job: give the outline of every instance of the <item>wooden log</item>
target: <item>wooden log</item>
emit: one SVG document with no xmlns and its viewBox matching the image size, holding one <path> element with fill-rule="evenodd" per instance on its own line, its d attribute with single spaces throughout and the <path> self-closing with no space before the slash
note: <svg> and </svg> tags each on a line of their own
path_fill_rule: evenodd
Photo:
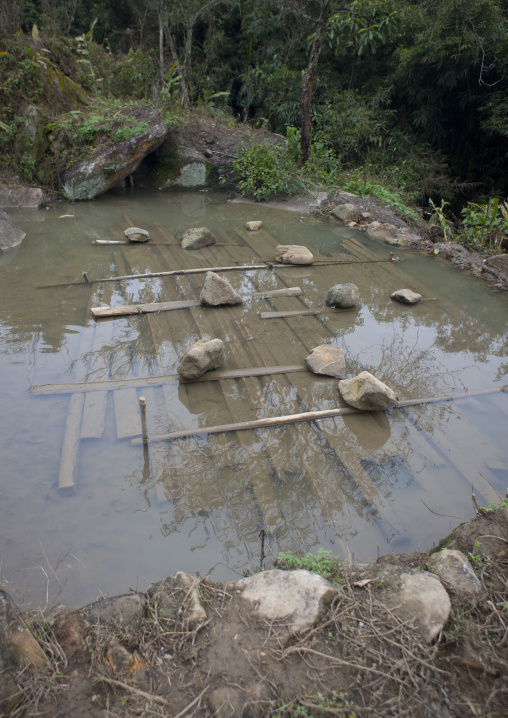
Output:
<svg viewBox="0 0 508 718">
<path fill-rule="evenodd" d="M 142 431 L 141 427 L 139 403 L 135 389 L 121 389 L 114 392 L 114 401 L 117 436 L 120 439 L 138 436 Z"/>
<path fill-rule="evenodd" d="M 235 379 L 239 378 L 309 371 L 304 365 L 288 365 L 286 366 L 268 366 L 232 369 L 223 369 L 210 371 L 195 380 L 185 379 L 178 374 L 155 376 L 134 377 L 125 379 L 116 379 L 75 383 L 40 385 L 31 385 L 30 392 L 35 395 L 61 394 L 85 392 L 90 393 L 106 391 L 132 387 L 157 386 L 175 383 L 190 383 L 212 381 L 219 381 L 225 379 Z"/>
<path fill-rule="evenodd" d="M 171 440 L 202 434 L 220 433 L 231 431 L 239 431 L 276 426 L 304 421 L 311 421 L 350 414 L 362 413 L 362 410 L 351 407 L 341 407 L 341 408 L 318 411 L 305 412 L 297 414 L 267 418 L 251 421 L 241 422 L 219 426 L 213 426 L 167 433 L 167 434 L 148 437 L 148 442 Z M 508 390 L 508 386 L 483 391 L 451 395 L 446 395 L 416 399 L 401 400 L 394 409 L 410 406 L 414 406 L 445 401 L 451 401 Z M 133 438 L 133 444 L 138 444 L 141 440 Z"/>
<path fill-rule="evenodd" d="M 117 306 L 95 307 L 91 309 L 92 313 L 95 317 L 118 316 L 176 310 L 201 306 L 200 300 L 187 300 L 168 302 L 163 302 Z M 251 293 L 243 296 L 246 298 L 261 298 L 270 297 L 276 295 L 297 296 L 303 293 L 299 286 L 290 288 L 260 292 Z"/>
</svg>

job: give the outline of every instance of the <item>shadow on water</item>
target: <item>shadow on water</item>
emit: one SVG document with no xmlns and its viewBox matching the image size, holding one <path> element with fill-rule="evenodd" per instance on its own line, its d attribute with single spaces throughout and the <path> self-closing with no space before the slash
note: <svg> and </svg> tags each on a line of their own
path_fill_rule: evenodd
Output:
<svg viewBox="0 0 508 718">
<path fill-rule="evenodd" d="M 345 350 L 349 376 L 366 369 L 390 385 L 401 398 L 481 391 L 507 383 L 507 298 L 436 258 L 403 253 L 399 264 L 372 263 L 372 258 L 387 260 L 389 250 L 354 231 L 285 212 L 227 203 L 221 193 L 113 193 L 88 204 L 60 204 L 36 215 L 36 223 L 24 212 L 17 219 L 28 235 L 20 248 L 0 256 L 0 356 L 3 409 L 0 420 L 2 522 L 0 531 L 1 585 L 39 603 L 58 600 L 79 603 L 146 585 L 178 570 L 207 573 L 220 580 L 259 566 L 261 528 L 267 531 L 265 550 L 269 557 L 281 550 L 316 551 L 320 545 L 346 557 L 367 561 L 401 546 L 406 550 L 428 547 L 471 512 L 471 485 L 481 504 L 506 491 L 508 459 L 505 432 L 508 397 L 501 393 L 377 414 L 354 415 L 251 431 L 204 435 L 137 446 L 130 440 L 140 435 L 139 396 L 146 396 L 148 435 L 340 406 L 337 381 L 299 372 L 180 384 L 176 381 L 148 386 L 142 378 L 175 374 L 179 355 L 201 336 L 218 336 L 226 342 L 226 368 L 301 365 L 309 350 L 321 343 L 334 343 Z M 276 243 L 303 243 L 324 259 L 349 263 L 228 273 L 226 277 L 241 294 L 299 285 L 302 296 L 246 300 L 242 306 L 214 309 L 200 308 L 95 321 L 87 314 L 87 305 L 141 303 L 197 298 L 204 275 L 37 289 L 41 285 L 80 281 L 84 270 L 92 278 L 200 266 L 225 266 L 271 260 Z M 30 395 L 29 386 L 77 381 L 81 373 L 88 382 L 134 378 L 139 383 L 118 391 L 87 392 L 84 402 L 74 495 L 58 493 L 58 477 L 70 406 L 70 394 Z M 331 285 L 347 281 L 358 284 L 361 300 L 352 311 L 332 311 L 322 300 Z M 189 227 L 205 225 L 217 235 L 217 247 L 185 253 L 177 245 L 177 235 Z M 130 222 L 152 233 L 152 247 L 95 246 L 94 239 L 118 239 Z M 390 301 L 389 293 L 404 286 L 414 287 L 429 300 L 409 308 Z M 318 308 L 318 315 L 261 320 L 259 312 L 306 310 Z M 245 234 L 245 220 L 263 219 L 263 232 Z"/>
</svg>

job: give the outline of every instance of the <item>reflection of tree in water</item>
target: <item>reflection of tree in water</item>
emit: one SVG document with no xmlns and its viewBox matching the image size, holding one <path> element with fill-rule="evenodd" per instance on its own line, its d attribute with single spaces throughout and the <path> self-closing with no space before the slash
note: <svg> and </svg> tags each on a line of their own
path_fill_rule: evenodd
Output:
<svg viewBox="0 0 508 718">
<path fill-rule="evenodd" d="M 361 364 L 397 392 L 400 398 L 415 398 L 425 396 L 435 396 L 455 387 L 460 380 L 460 370 L 449 370 L 437 351 L 438 337 L 429 343 L 427 331 L 423 341 L 417 328 L 415 337 L 413 330 L 411 341 L 399 323 L 393 323 L 391 335 L 384 338 L 380 344 L 375 344 L 359 352 L 356 357 Z"/>
</svg>

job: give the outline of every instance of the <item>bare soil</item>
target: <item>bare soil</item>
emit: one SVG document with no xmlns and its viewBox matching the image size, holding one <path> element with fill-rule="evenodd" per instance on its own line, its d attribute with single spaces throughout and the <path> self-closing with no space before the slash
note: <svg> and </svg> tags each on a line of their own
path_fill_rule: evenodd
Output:
<svg viewBox="0 0 508 718">
<path fill-rule="evenodd" d="M 38 672 L 26 667 L 18 678 L 23 699 L 13 715 L 22 716 L 50 715 L 59 718 L 98 718 L 142 716 L 281 716 L 396 716 L 449 717 L 476 716 L 500 718 L 508 713 L 508 508 L 492 512 L 480 511 L 472 520 L 460 526 L 439 545 L 456 548 L 467 554 L 485 590 L 482 598 L 467 604 L 451 593 L 452 609 L 448 623 L 433 645 L 424 643 L 412 626 L 384 607 L 382 589 L 372 582 L 363 586 L 357 580 L 359 567 L 341 567 L 334 579 L 343 589 L 314 628 L 298 636 L 290 635 L 283 622 L 269 624 L 255 619 L 225 586 L 196 578 L 201 603 L 206 609 L 206 620 L 194 623 L 184 617 L 190 592 L 168 579 L 147 592 L 143 620 L 136 626 L 122 620 L 87 623 L 79 612 L 56 610 L 51 618 L 32 620 L 32 628 L 49 659 L 48 669 Z M 428 553 L 382 556 L 378 562 L 427 569 Z"/>
</svg>

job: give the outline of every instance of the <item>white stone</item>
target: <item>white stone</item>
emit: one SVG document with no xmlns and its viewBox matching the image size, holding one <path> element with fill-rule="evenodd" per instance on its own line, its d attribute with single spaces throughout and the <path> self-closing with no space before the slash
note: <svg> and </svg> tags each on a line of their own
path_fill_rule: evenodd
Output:
<svg viewBox="0 0 508 718">
<path fill-rule="evenodd" d="M 243 302 L 243 298 L 233 288 L 229 282 L 213 272 L 210 271 L 206 273 L 202 290 L 200 296 L 200 300 L 203 305 L 213 306 L 226 305 L 235 305 Z"/>
<path fill-rule="evenodd" d="M 394 598 L 395 605 L 400 604 L 397 612 L 401 617 L 412 618 L 425 639 L 430 643 L 435 639 L 448 620 L 451 607 L 451 602 L 448 594 L 438 578 L 431 573 L 422 571 L 413 573 L 402 573 L 401 578 L 401 585 L 400 590 Z"/>
<path fill-rule="evenodd" d="M 298 633 L 312 627 L 317 622 L 324 612 L 326 607 L 341 590 L 334 586 L 319 575 L 306 571 L 293 571 L 269 570 L 238 581 L 228 585 L 227 590 L 234 589 L 240 592 L 240 598 L 247 603 L 257 617 L 269 621 L 287 621 L 286 626 L 290 633 Z"/>
<path fill-rule="evenodd" d="M 346 378 L 346 365 L 345 356 L 343 350 L 335 345 L 320 345 L 312 350 L 310 354 L 306 357 L 305 362 L 310 371 L 320 375 L 324 375 L 342 379 Z"/>
<path fill-rule="evenodd" d="M 245 226 L 247 227 L 245 228 L 251 231 L 256 231 L 260 229 L 262 225 L 262 221 L 248 221 Z"/>
<path fill-rule="evenodd" d="M 299 245 L 277 245 L 275 252 L 275 260 L 283 264 L 302 265 L 309 265 L 313 263 L 314 257 L 313 255 L 307 247 Z"/>
<path fill-rule="evenodd" d="M 212 245 L 216 242 L 215 237 L 209 229 L 205 227 L 199 228 L 191 228 L 183 232 L 181 245 L 182 249 L 186 249 L 191 250 L 198 249 Z"/>
<path fill-rule="evenodd" d="M 337 284 L 329 290 L 325 300 L 327 305 L 342 308 L 349 308 L 354 306 L 359 300 L 359 292 L 357 286 L 351 283 Z"/>
<path fill-rule="evenodd" d="M 445 586 L 460 598 L 466 600 L 473 600 L 481 597 L 484 592 L 482 586 L 466 556 L 461 551 L 445 549 L 434 553 L 429 557 L 429 562 Z"/>
<path fill-rule="evenodd" d="M 183 377 L 189 379 L 196 379 L 203 375 L 206 371 L 222 367 L 225 361 L 225 354 L 223 341 L 219 339 L 201 339 L 192 345 L 181 357 L 177 369 L 178 373 Z"/>
<path fill-rule="evenodd" d="M 339 390 L 344 400 L 350 405 L 361 410 L 372 411 L 383 411 L 389 408 L 397 405 L 397 397 L 392 389 L 368 372 L 364 371 L 355 377 L 343 380 L 339 382 Z"/>
<path fill-rule="evenodd" d="M 129 242 L 136 243 L 140 242 L 141 243 L 147 242 L 150 240 L 150 236 L 149 232 L 143 229 L 136 227 L 128 227 L 123 233 Z"/>
<path fill-rule="evenodd" d="M 391 294 L 391 299 L 405 304 L 415 304 L 419 302 L 421 298 L 421 294 L 415 292 L 409 289 L 400 289 L 402 290 L 397 290 Z"/>
</svg>

